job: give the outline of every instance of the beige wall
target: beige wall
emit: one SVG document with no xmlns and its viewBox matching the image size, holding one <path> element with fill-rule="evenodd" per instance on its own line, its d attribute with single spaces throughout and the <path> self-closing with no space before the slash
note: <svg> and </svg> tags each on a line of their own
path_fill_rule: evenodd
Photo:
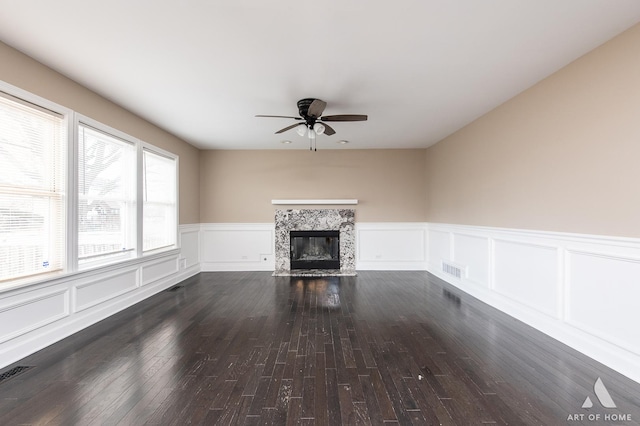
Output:
<svg viewBox="0 0 640 426">
<path fill-rule="evenodd" d="M 270 204 L 273 198 L 358 198 L 357 220 L 364 222 L 426 221 L 515 228 L 640 237 L 640 184 L 640 54 L 640 24 L 588 54 L 427 150 L 324 150 L 316 152 L 292 150 L 270 151 L 200 151 L 6 45 L 0 42 L 0 79 L 75 110 L 180 156 L 180 222 L 271 222 L 275 207 Z"/>
<path fill-rule="evenodd" d="M 199 150 L 78 84 L 27 56 L 0 42 L 0 79 L 8 83 L 52 101 L 170 152 L 179 155 L 180 159 L 180 224 L 199 223 L 199 183 L 198 160 Z"/>
<path fill-rule="evenodd" d="M 200 218 L 203 223 L 228 222 L 272 222 L 276 207 L 271 204 L 271 199 L 327 199 L 354 198 L 359 200 L 356 210 L 356 222 L 385 222 L 424 221 L 426 209 L 426 195 L 424 175 L 425 150 L 319 150 L 315 152 L 303 150 L 263 151 L 202 151 L 200 164 L 201 184 L 200 188 L 201 202 Z M 276 208 L 296 208 L 290 206 Z"/>
<path fill-rule="evenodd" d="M 426 178 L 429 201 L 427 221 L 437 222 L 621 236 L 640 237 L 640 24 L 593 51 L 427 150 Z"/>
</svg>

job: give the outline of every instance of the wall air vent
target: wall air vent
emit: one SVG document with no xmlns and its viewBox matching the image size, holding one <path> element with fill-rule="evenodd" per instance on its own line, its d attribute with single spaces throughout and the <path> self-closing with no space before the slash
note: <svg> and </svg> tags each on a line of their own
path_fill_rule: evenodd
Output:
<svg viewBox="0 0 640 426">
<path fill-rule="evenodd" d="M 466 276 L 466 267 L 461 266 L 447 261 L 442 261 L 442 271 L 447 274 L 452 276 L 458 279 L 461 279 Z"/>
</svg>

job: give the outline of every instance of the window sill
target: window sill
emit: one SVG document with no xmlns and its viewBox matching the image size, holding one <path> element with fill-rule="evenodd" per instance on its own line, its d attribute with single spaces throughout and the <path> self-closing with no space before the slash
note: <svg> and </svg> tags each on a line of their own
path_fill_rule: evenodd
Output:
<svg viewBox="0 0 640 426">
<path fill-rule="evenodd" d="M 59 271 L 55 272 L 51 272 L 34 276 L 8 281 L 4 284 L 0 284 L 0 298 L 5 293 L 31 287 L 41 287 L 57 285 L 73 279 L 78 279 L 83 277 L 117 270 L 134 266 L 156 260 L 178 255 L 181 252 L 179 246 L 174 248 L 154 253 L 147 254 L 134 259 L 129 259 L 122 261 L 117 261 L 72 272 Z"/>
</svg>

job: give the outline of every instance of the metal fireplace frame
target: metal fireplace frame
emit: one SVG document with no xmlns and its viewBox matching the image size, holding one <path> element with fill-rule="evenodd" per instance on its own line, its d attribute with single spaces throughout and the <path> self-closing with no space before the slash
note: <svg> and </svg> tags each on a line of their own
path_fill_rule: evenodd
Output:
<svg viewBox="0 0 640 426">
<path fill-rule="evenodd" d="M 340 238 L 340 231 L 334 230 L 290 230 L 290 270 L 313 269 L 324 269 L 329 270 L 336 269 L 340 269 L 340 260 L 338 255 L 338 259 L 326 260 L 293 260 L 293 239 L 297 237 L 300 238 L 308 237 L 323 238 Z"/>
</svg>

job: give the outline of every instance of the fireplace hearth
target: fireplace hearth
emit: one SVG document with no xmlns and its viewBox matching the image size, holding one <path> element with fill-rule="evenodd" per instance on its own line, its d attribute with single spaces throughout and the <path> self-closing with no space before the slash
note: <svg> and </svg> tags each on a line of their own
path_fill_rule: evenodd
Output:
<svg viewBox="0 0 640 426">
<path fill-rule="evenodd" d="M 340 269 L 340 235 L 339 231 L 290 231 L 291 252 L 290 265 L 290 269 Z"/>
</svg>

